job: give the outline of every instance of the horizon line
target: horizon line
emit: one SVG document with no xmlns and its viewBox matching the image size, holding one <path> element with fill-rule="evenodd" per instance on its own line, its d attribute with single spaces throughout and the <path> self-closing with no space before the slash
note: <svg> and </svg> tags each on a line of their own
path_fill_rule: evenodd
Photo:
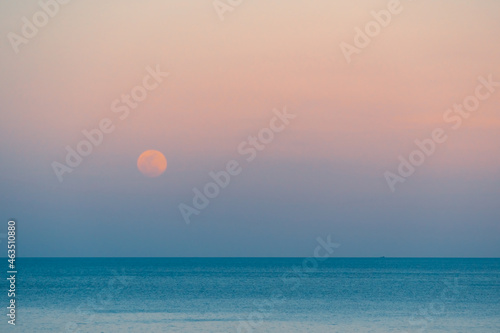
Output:
<svg viewBox="0 0 500 333">
<path fill-rule="evenodd" d="M 85 257 L 77 256 L 59 256 L 55 257 L 51 256 L 41 256 L 39 257 L 25 256 L 17 257 L 16 259 L 22 258 L 27 259 L 92 259 L 100 258 L 103 259 L 116 259 L 120 258 L 127 259 L 135 258 L 140 259 L 208 259 L 299 259 L 314 258 L 309 256 L 291 257 L 293 256 L 269 257 L 259 256 L 255 257 L 249 256 L 208 256 L 204 257 L 190 256 L 179 256 L 175 257 L 155 256 L 143 257 L 145 256 L 117 256 L 113 257 L 105 256 L 100 257 L 84 256 Z M 361 257 L 363 256 L 355 257 L 336 257 L 332 256 L 324 259 L 500 259 L 500 257 L 401 257 L 383 256 Z"/>
</svg>

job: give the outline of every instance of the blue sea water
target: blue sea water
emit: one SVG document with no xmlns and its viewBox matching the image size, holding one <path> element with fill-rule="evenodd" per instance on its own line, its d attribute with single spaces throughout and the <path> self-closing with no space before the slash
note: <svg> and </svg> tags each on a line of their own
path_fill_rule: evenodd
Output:
<svg viewBox="0 0 500 333">
<path fill-rule="evenodd" d="M 16 285 L 16 327 L 7 324 L 7 296 L 5 291 L 2 320 L 0 332 L 246 332 L 500 332 L 500 259 L 332 258 L 323 261 L 307 260 L 303 258 L 19 258 Z M 2 290 L 9 289 L 3 278 Z"/>
</svg>

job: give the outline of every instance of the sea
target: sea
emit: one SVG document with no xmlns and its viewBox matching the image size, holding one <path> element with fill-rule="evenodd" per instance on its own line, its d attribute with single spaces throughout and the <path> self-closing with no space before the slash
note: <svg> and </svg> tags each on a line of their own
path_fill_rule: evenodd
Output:
<svg viewBox="0 0 500 333">
<path fill-rule="evenodd" d="M 322 332 L 433 332 L 500 333 L 500 259 L 380 258 L 234 258 L 17 258 L 15 290 L 15 325 L 9 324 L 7 314 L 9 281 L 3 278 L 0 286 L 4 293 L 0 326 L 0 332 L 231 332 L 239 333 L 262 332 Z"/>
</svg>

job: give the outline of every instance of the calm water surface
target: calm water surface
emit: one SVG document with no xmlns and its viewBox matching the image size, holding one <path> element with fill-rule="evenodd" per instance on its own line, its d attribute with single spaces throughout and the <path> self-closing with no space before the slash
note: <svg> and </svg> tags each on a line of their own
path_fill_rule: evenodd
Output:
<svg viewBox="0 0 500 333">
<path fill-rule="evenodd" d="M 20 258 L 18 262 L 17 299 L 17 327 L 7 324 L 6 314 L 0 325 L 0 332 L 233 332 L 500 332 L 500 259 L 455 259 L 333 258 L 320 262 L 304 262 L 303 258 L 112 258 L 45 259 Z"/>
</svg>

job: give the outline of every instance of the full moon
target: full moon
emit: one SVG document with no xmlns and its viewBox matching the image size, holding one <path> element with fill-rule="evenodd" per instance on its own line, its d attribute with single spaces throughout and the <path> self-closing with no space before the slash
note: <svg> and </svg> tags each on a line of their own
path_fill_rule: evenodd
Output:
<svg viewBox="0 0 500 333">
<path fill-rule="evenodd" d="M 137 163 L 138 168 L 141 173 L 148 177 L 156 177 L 162 174 L 166 169 L 167 165 L 167 161 L 165 157 L 161 152 L 154 150 L 147 150 L 142 153 L 138 158 Z"/>
</svg>

